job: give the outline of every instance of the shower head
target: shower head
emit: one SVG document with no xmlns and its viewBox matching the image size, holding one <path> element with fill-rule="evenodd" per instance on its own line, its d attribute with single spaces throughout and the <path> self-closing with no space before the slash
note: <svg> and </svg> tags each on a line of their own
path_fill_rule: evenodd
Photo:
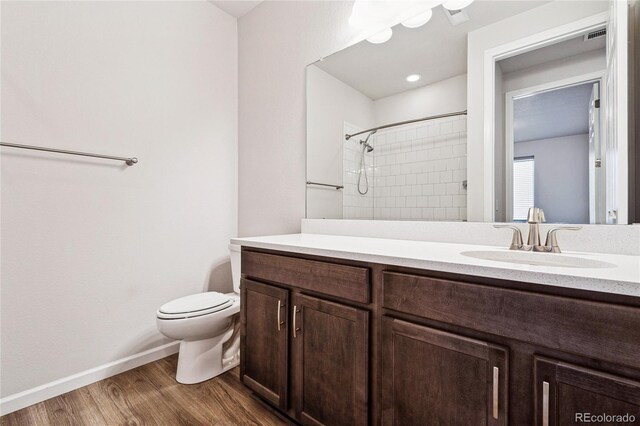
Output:
<svg viewBox="0 0 640 426">
<path fill-rule="evenodd" d="M 373 151 L 374 148 L 368 143 L 367 144 L 366 140 L 360 140 L 360 145 L 362 145 L 364 151 L 365 147 L 368 153 L 369 152 Z"/>
<path fill-rule="evenodd" d="M 369 152 L 373 151 L 374 148 L 368 143 L 368 141 L 371 136 L 372 135 L 378 131 L 376 130 L 374 130 L 368 134 L 364 141 L 362 140 L 360 140 L 360 144 L 364 146 L 362 147 L 367 149 L 367 152 Z"/>
</svg>

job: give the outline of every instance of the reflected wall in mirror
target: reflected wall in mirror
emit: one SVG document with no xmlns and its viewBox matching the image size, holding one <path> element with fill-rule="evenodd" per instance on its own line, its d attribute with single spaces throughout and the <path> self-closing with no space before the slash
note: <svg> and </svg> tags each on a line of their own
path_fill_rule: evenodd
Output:
<svg viewBox="0 0 640 426">
<path fill-rule="evenodd" d="M 495 140 L 492 145 L 494 174 L 490 184 L 473 175 L 486 154 L 481 142 L 484 132 L 466 133 L 472 119 L 484 121 L 487 113 L 473 108 L 464 116 L 475 95 L 467 92 L 469 80 L 482 81 L 482 58 L 487 45 L 508 43 L 565 23 L 607 13 L 608 1 L 560 2 L 538 1 L 485 1 L 473 3 L 461 11 L 449 11 L 437 5 L 429 22 L 418 28 L 394 27 L 391 39 L 378 45 L 365 40 L 307 66 L 307 218 L 414 220 L 477 220 L 518 221 L 529 206 L 535 205 L 546 210 L 548 222 L 604 223 L 606 180 L 604 169 L 595 166 L 597 160 L 604 161 L 605 118 L 602 114 L 606 89 L 606 34 L 588 36 L 586 31 L 543 44 L 496 61 L 495 102 Z M 495 195 L 495 202 L 482 201 L 488 192 Z M 475 136 L 474 146 L 467 145 Z M 489 210 L 491 218 L 481 212 Z"/>
</svg>

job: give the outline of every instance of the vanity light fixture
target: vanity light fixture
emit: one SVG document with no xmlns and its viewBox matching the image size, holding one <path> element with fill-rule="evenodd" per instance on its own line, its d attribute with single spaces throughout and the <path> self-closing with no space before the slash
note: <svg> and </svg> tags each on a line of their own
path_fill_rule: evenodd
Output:
<svg viewBox="0 0 640 426">
<path fill-rule="evenodd" d="M 399 23 L 408 28 L 416 28 L 426 24 L 433 16 L 432 8 L 442 4 L 448 9 L 460 10 L 470 4 L 475 0 L 428 0 L 394 1 L 355 0 L 349 20 L 349 25 L 363 32 L 366 36 L 377 30 L 375 34 L 366 38 L 370 43 L 379 44 L 387 41 L 393 36 L 392 27 Z"/>
<path fill-rule="evenodd" d="M 417 74 L 411 74 L 406 77 L 406 81 L 411 82 L 415 82 L 421 79 L 421 75 Z"/>
<path fill-rule="evenodd" d="M 392 36 L 393 32 L 391 28 L 388 28 L 366 39 L 371 43 L 376 44 L 380 44 L 385 42 L 389 40 Z"/>
<path fill-rule="evenodd" d="M 433 14 L 432 10 L 430 9 L 417 15 L 413 17 L 401 22 L 402 25 L 408 28 L 417 28 L 427 23 L 431 18 Z"/>
<path fill-rule="evenodd" d="M 475 0 L 447 0 L 442 3 L 442 5 L 445 9 L 452 10 L 460 10 L 470 5 Z"/>
</svg>

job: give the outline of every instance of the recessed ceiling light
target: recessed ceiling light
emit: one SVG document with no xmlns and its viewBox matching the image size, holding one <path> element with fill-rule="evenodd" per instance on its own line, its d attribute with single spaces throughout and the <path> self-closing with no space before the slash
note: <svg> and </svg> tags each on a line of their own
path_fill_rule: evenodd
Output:
<svg viewBox="0 0 640 426">
<path fill-rule="evenodd" d="M 442 3 L 443 7 L 449 10 L 460 10 L 470 5 L 475 0 L 449 0 Z"/>
<path fill-rule="evenodd" d="M 393 32 L 391 28 L 388 28 L 366 39 L 368 41 L 374 44 L 380 44 L 385 42 L 389 40 L 392 36 Z"/>
<path fill-rule="evenodd" d="M 426 11 L 406 20 L 402 22 L 402 25 L 408 28 L 416 28 L 421 26 L 427 23 L 431 18 L 433 14 L 432 10 L 430 9 Z"/>
<path fill-rule="evenodd" d="M 415 82 L 421 79 L 421 75 L 417 74 L 412 74 L 406 77 L 406 81 L 411 82 Z"/>
</svg>

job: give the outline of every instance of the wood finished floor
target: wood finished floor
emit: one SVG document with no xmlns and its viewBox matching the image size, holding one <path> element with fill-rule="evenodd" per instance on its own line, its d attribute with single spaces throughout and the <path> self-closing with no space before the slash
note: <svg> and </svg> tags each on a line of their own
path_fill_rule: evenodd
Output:
<svg viewBox="0 0 640 426">
<path fill-rule="evenodd" d="M 285 423 L 251 394 L 239 380 L 239 372 L 237 368 L 206 382 L 194 385 L 181 385 L 174 380 L 177 363 L 177 354 L 109 378 L 9 414 L 0 418 L 0 426 L 26 425 L 159 425 L 284 425 Z"/>
</svg>

